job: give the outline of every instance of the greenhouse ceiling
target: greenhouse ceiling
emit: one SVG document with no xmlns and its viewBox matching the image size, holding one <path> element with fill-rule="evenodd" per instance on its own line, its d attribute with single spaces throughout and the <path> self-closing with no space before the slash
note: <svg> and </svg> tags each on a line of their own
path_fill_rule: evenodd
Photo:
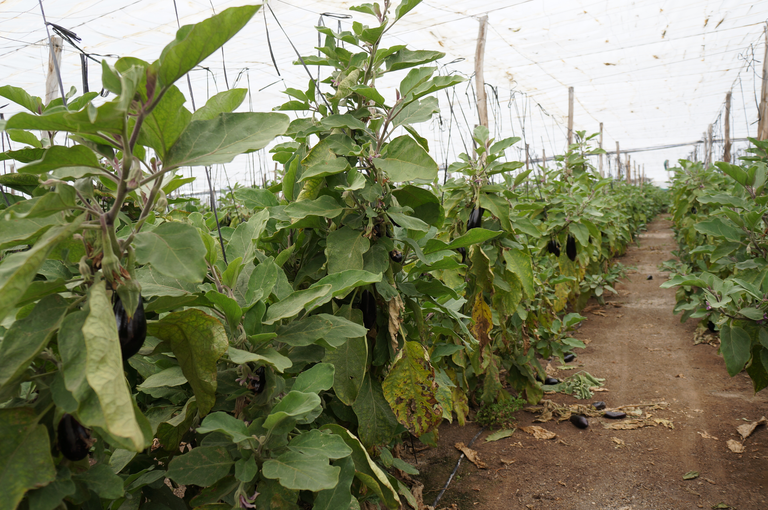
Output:
<svg viewBox="0 0 768 510">
<path fill-rule="evenodd" d="M 731 136 L 739 140 L 755 134 L 764 56 L 768 2 L 683 0 L 613 1 L 520 0 L 505 2 L 454 0 L 450 2 L 422 1 L 387 34 L 384 44 L 443 51 L 446 56 L 438 62 L 441 74 L 456 73 L 473 78 L 479 19 L 488 15 L 484 69 L 491 132 L 495 137 L 518 136 L 525 139 L 507 152 L 510 159 L 523 159 L 526 142 L 533 160 L 565 151 L 569 86 L 575 89 L 574 129 L 594 133 L 604 126 L 604 149 L 630 151 L 630 159 L 658 183 L 665 181 L 664 161 L 688 157 L 704 158 L 702 141 L 709 125 L 713 125 L 713 158 L 721 157 L 726 92 L 732 91 Z M 188 98 L 187 108 L 202 105 L 206 98 L 229 87 L 247 87 L 250 91 L 240 110 L 267 111 L 285 101 L 284 88 L 306 88 L 309 70 L 316 78 L 319 69 L 297 66 L 295 48 L 303 55 L 316 53 L 318 23 L 336 30 L 349 30 L 353 21 L 374 24 L 374 18 L 347 9 L 356 3 L 337 0 L 272 0 L 235 38 L 191 73 L 191 94 L 185 82 L 177 84 Z M 179 24 L 192 24 L 226 8 L 250 2 L 193 0 L 51 0 L 42 3 L 47 21 L 76 33 L 78 48 L 64 42 L 61 71 L 64 88 L 84 89 L 80 52 L 87 54 L 89 89 L 100 90 L 100 61 L 114 62 L 119 56 L 133 56 L 152 61 L 174 36 Z M 5 0 L 0 3 L 0 83 L 22 87 L 34 95 L 43 97 L 50 53 L 39 0 Z M 430 142 L 432 157 L 441 165 L 451 164 L 468 147 L 470 129 L 478 123 L 474 78 L 446 92 L 439 92 L 441 114 L 418 128 Z M 217 188 L 261 182 L 267 172 L 272 179 L 275 163 L 262 151 L 213 170 Z M 394 80 L 382 81 L 387 99 L 394 100 Z M 607 155 L 604 169 L 615 174 L 615 155 Z M 14 103 L 0 109 L 6 117 L 20 110 Z M 186 191 L 203 191 L 202 180 Z M 187 169 L 187 174 L 202 175 L 202 169 Z"/>
</svg>

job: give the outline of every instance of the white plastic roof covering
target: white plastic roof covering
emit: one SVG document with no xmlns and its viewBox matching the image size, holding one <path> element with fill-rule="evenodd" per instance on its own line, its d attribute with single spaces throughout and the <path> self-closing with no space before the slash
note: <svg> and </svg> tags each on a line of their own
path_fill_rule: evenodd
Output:
<svg viewBox="0 0 768 510">
<path fill-rule="evenodd" d="M 647 175 L 660 184 L 667 178 L 662 163 L 694 155 L 703 160 L 702 145 L 693 145 L 713 123 L 715 139 L 722 138 L 725 92 L 732 90 L 731 137 L 755 136 L 768 3 L 739 0 L 516 0 L 512 1 L 458 0 L 447 2 L 431 0 L 422 2 L 387 34 L 384 45 L 406 44 L 412 49 L 435 49 L 446 53 L 438 72 L 472 76 L 480 16 L 489 15 L 484 68 L 491 132 L 495 137 L 520 136 L 530 145 L 531 158 L 562 153 L 565 147 L 569 85 L 575 87 L 574 129 L 595 133 L 604 122 L 604 149 L 614 152 L 618 140 L 622 150 L 657 148 L 631 154 L 632 162 L 643 166 Z M 248 87 L 251 91 L 240 110 L 267 111 L 286 100 L 281 91 L 288 87 L 305 88 L 309 78 L 303 68 L 292 64 L 297 58 L 275 17 L 303 56 L 312 53 L 319 40 L 313 27 L 321 22 L 335 30 L 349 30 L 354 19 L 373 26 L 374 18 L 347 10 L 358 2 L 336 0 L 270 0 L 274 16 L 263 8 L 233 40 L 191 73 L 195 104 L 199 107 L 210 96 L 228 86 Z M 119 56 L 135 56 L 152 62 L 174 37 L 177 26 L 173 0 L 44 0 L 46 19 L 75 32 L 82 40 L 80 47 L 96 59 L 112 62 Z M 5 0 L 0 3 L 0 83 L 23 87 L 34 95 L 44 96 L 49 48 L 38 0 Z M 473 79 L 447 92 L 440 92 L 441 114 L 418 128 L 429 141 L 433 158 L 441 165 L 453 162 L 469 143 L 468 132 L 478 122 Z M 262 151 L 213 170 L 217 188 L 262 181 L 264 174 L 275 167 L 268 154 Z M 181 25 L 196 22 L 244 1 L 176 0 Z M 72 86 L 82 91 L 79 51 L 65 43 L 61 70 L 66 91 Z M 406 72 L 399 72 L 379 82 L 389 100 L 394 100 L 394 87 Z M 90 61 L 90 90 L 100 90 L 100 66 Z M 508 151 L 508 158 L 524 160 L 523 142 Z M 604 169 L 616 175 L 615 156 L 607 158 Z M 206 186 L 201 179 L 186 192 L 202 192 Z M 7 116 L 20 110 L 12 103 L 1 110 Z M 268 33 L 280 76 L 273 65 L 267 42 Z M 204 169 L 185 169 L 185 173 L 200 176 Z M 189 97 L 186 82 L 176 84 Z M 715 159 L 723 146 L 715 144 Z"/>
</svg>

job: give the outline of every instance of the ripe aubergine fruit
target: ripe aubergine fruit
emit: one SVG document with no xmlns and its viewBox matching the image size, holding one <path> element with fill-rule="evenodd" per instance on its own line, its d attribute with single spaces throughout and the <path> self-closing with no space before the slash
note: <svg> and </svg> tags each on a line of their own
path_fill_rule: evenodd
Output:
<svg viewBox="0 0 768 510">
<path fill-rule="evenodd" d="M 576 246 L 575 238 L 569 234 L 567 238 L 566 245 L 566 253 L 568 257 L 572 262 L 576 260 L 577 253 Z"/>
<path fill-rule="evenodd" d="M 466 248 L 462 247 L 458 247 L 460 248 L 457 248 L 457 252 L 461 254 L 462 258 L 462 264 L 465 264 L 466 262 L 467 255 Z"/>
<path fill-rule="evenodd" d="M 606 403 L 603 401 L 598 401 L 596 402 L 595 402 L 591 405 L 597 410 L 601 410 L 606 408 Z"/>
<path fill-rule="evenodd" d="M 693 214 L 697 214 L 697 210 L 696 207 L 692 207 L 691 209 L 691 213 Z"/>
<path fill-rule="evenodd" d="M 90 448 L 88 444 L 90 437 L 88 430 L 82 425 L 70 414 L 64 414 L 57 427 L 58 441 L 59 449 L 64 457 L 72 461 L 79 461 L 86 457 Z"/>
<path fill-rule="evenodd" d="M 558 242 L 554 240 L 550 240 L 548 243 L 547 247 L 549 254 L 553 254 L 557 257 L 559 257 L 561 252 L 560 251 L 560 246 Z"/>
<path fill-rule="evenodd" d="M 479 227 L 481 224 L 482 217 L 485 210 L 481 207 L 473 210 L 470 214 L 469 218 L 467 222 L 467 230 L 471 230 L 471 229 Z"/>
<path fill-rule="evenodd" d="M 652 280 L 653 278 L 653 276 L 652 275 L 648 275 L 646 279 L 647 280 Z"/>
<path fill-rule="evenodd" d="M 118 294 L 116 298 L 113 308 L 117 324 L 123 360 L 127 360 L 141 349 L 145 340 L 147 331 L 147 326 L 142 299 L 139 295 L 138 305 L 134 313 L 132 318 L 129 319 Z"/>
<path fill-rule="evenodd" d="M 565 363 L 569 363 L 575 360 L 576 355 L 572 353 L 567 353 L 563 358 Z"/>
<path fill-rule="evenodd" d="M 581 415 L 574 415 L 576 414 L 570 416 L 570 422 L 576 426 L 577 428 L 584 429 L 588 428 L 589 423 L 587 418 Z"/>
<path fill-rule="evenodd" d="M 259 395 L 263 392 L 266 385 L 266 379 L 265 366 L 259 367 L 251 378 L 251 383 L 249 386 L 252 391 L 255 395 Z"/>
<path fill-rule="evenodd" d="M 555 385 L 560 383 L 561 382 L 557 379 L 552 377 L 547 377 L 544 382 L 545 385 Z"/>
<path fill-rule="evenodd" d="M 707 327 L 709 331 L 713 333 L 716 332 L 716 326 L 712 321 L 708 321 Z"/>
<path fill-rule="evenodd" d="M 376 324 L 377 312 L 377 307 L 374 295 L 370 291 L 366 290 L 362 292 L 360 303 L 360 308 L 363 313 L 363 320 L 365 328 L 370 329 Z"/>
<path fill-rule="evenodd" d="M 397 250 L 391 250 L 389 254 L 392 261 L 396 263 L 402 263 L 403 259 L 403 253 Z"/>
<path fill-rule="evenodd" d="M 606 418 L 613 419 L 622 419 L 626 417 L 626 413 L 622 412 L 614 411 L 606 411 L 603 416 Z"/>
</svg>

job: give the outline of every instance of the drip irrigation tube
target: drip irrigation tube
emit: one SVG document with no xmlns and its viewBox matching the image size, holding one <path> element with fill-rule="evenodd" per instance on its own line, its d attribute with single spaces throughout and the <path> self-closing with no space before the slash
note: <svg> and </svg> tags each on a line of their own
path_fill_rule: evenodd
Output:
<svg viewBox="0 0 768 510">
<path fill-rule="evenodd" d="M 433 504 L 432 507 L 436 509 L 439 501 L 441 499 L 455 475 L 460 466 L 462 459 L 466 456 L 463 452 L 459 458 L 455 467 L 449 477 L 446 483 L 438 495 Z M 471 447 L 476 440 L 484 431 L 484 427 L 482 427 L 478 433 L 474 436 L 467 446 L 467 447 Z"/>
</svg>

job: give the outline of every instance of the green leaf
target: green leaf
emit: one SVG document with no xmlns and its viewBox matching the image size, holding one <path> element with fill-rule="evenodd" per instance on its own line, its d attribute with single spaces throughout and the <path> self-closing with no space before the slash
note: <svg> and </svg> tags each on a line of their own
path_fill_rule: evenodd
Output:
<svg viewBox="0 0 768 510">
<path fill-rule="evenodd" d="M 314 429 L 307 432 L 303 432 L 292 439 L 288 445 L 290 450 L 304 455 L 308 457 L 317 457 L 325 459 L 338 459 L 346 457 L 352 453 L 352 449 L 338 436 L 329 432 Z"/>
<path fill-rule="evenodd" d="M 89 311 L 82 327 L 82 332 L 86 348 L 86 378 L 89 385 L 97 395 L 106 427 L 110 434 L 128 440 L 137 452 L 144 449 L 145 438 L 134 413 L 130 389 L 124 375 L 120 343 L 114 314 L 106 290 L 106 281 L 101 281 L 90 288 L 88 301 Z"/>
<path fill-rule="evenodd" d="M 82 482 L 92 491 L 99 495 L 100 498 L 113 500 L 120 498 L 124 495 L 123 483 L 123 479 L 112 472 L 110 468 L 107 464 L 99 463 L 92 466 L 84 472 L 73 476 L 74 480 Z"/>
<path fill-rule="evenodd" d="M 477 227 L 471 230 L 447 244 L 437 239 L 430 239 L 426 244 L 423 251 L 424 254 L 434 253 L 443 250 L 450 250 L 465 247 L 484 242 L 497 237 L 504 233 L 500 231 L 492 231 Z"/>
<path fill-rule="evenodd" d="M 395 212 L 390 211 L 386 212 L 393 222 L 404 228 L 414 230 L 425 232 L 429 231 L 430 227 L 429 225 L 417 217 Z"/>
<path fill-rule="evenodd" d="M 60 466 L 55 480 L 46 486 L 28 493 L 27 495 L 30 510 L 53 510 L 59 506 L 65 497 L 74 495 L 76 492 L 76 487 L 71 478 L 71 471 L 65 466 Z"/>
<path fill-rule="evenodd" d="M 443 52 L 421 50 L 413 51 L 404 48 L 386 58 L 386 63 L 387 71 L 394 71 L 425 64 L 439 59 L 445 56 Z M 413 3 L 413 0 L 405 0 L 405 4 Z"/>
<path fill-rule="evenodd" d="M 385 157 L 374 158 L 373 162 L 376 168 L 386 173 L 389 179 L 394 182 L 401 182 L 419 179 L 433 181 L 437 176 L 438 166 L 425 150 L 412 138 L 408 136 L 401 136 L 394 139 L 387 145 Z"/>
<path fill-rule="evenodd" d="M 344 344 L 332 350 L 327 350 L 324 361 L 333 364 L 335 368 L 333 389 L 336 395 L 344 404 L 351 406 L 356 400 L 363 384 L 366 371 L 368 352 L 368 346 L 365 336 L 348 339 Z"/>
<path fill-rule="evenodd" d="M 278 341 L 296 347 L 310 345 L 321 339 L 325 339 L 331 346 L 336 347 L 342 345 L 348 338 L 357 338 L 365 336 L 367 330 L 362 326 L 339 316 L 334 316 L 326 314 L 318 314 L 295 321 L 284 327 L 278 328 Z"/>
<path fill-rule="evenodd" d="M 141 284 L 141 293 L 144 298 L 149 298 L 157 296 L 180 297 L 189 295 L 197 292 L 197 288 L 196 284 L 166 276 L 151 266 L 147 265 L 136 270 L 138 282 Z"/>
<path fill-rule="evenodd" d="M 714 164 L 718 168 L 724 173 L 729 176 L 737 182 L 742 185 L 746 185 L 749 179 L 747 172 L 743 170 L 740 166 L 736 165 L 726 162 L 718 162 Z"/>
<path fill-rule="evenodd" d="M 221 113 L 230 113 L 239 107 L 242 103 L 248 91 L 245 87 L 227 90 L 216 94 L 209 99 L 205 105 L 193 113 L 192 120 L 211 120 Z"/>
<path fill-rule="evenodd" d="M 260 238 L 264 231 L 269 217 L 269 209 L 263 209 L 257 213 L 252 215 L 247 222 L 240 223 L 232 234 L 226 248 L 226 252 L 228 260 L 233 260 L 240 256 L 244 262 L 249 262 L 253 259 L 255 250 L 255 243 Z"/>
<path fill-rule="evenodd" d="M 276 459 L 270 459 L 263 463 L 262 472 L 265 477 L 272 479 L 279 479 L 281 485 L 289 489 L 317 491 L 334 488 L 338 482 L 340 471 L 339 467 L 329 465 L 327 459 L 307 456 L 293 451 L 289 451 L 281 455 Z"/>
<path fill-rule="evenodd" d="M 509 437 L 513 435 L 516 429 L 503 429 L 490 434 L 485 438 L 485 442 L 492 442 L 500 440 Z"/>
<path fill-rule="evenodd" d="M 244 422 L 224 412 L 219 411 L 212 413 L 205 417 L 201 424 L 197 429 L 197 433 L 201 434 L 205 434 L 217 431 L 225 434 L 232 438 L 233 442 L 238 443 L 247 440 L 251 437 Z"/>
<path fill-rule="evenodd" d="M 138 144 L 149 146 L 155 150 L 160 159 L 164 160 L 168 152 L 191 121 L 193 115 L 183 105 L 187 100 L 176 86 L 170 86 L 161 100 L 144 121 L 141 127 L 140 135 L 138 139 Z"/>
<path fill-rule="evenodd" d="M 503 257 L 506 264 L 506 269 L 516 275 L 520 280 L 526 295 L 530 299 L 534 299 L 535 295 L 534 281 L 531 256 L 522 250 L 510 249 L 503 251 Z"/>
<path fill-rule="evenodd" d="M 403 0 L 398 6 L 395 11 L 396 16 L 395 21 L 399 20 L 401 18 L 421 3 L 421 0 Z"/>
<path fill-rule="evenodd" d="M 730 326 L 726 324 L 722 326 L 720 331 L 721 345 L 720 349 L 724 359 L 728 373 L 732 377 L 740 373 L 750 358 L 751 341 L 746 331 L 740 327 L 734 326 Z"/>
<path fill-rule="evenodd" d="M 235 331 L 240 323 L 244 312 L 235 299 L 229 297 L 216 291 L 212 290 L 206 293 L 205 297 L 214 304 L 215 304 L 217 309 L 221 310 L 224 314 L 226 318 L 231 331 Z"/>
<path fill-rule="evenodd" d="M 284 299 L 273 304 L 268 309 L 264 320 L 264 324 L 272 324 L 276 321 L 294 316 L 307 307 L 307 312 L 311 309 L 307 306 L 327 295 L 332 291 L 332 285 L 321 285 L 323 286 L 293 292 Z"/>
<path fill-rule="evenodd" d="M 37 176 L 18 173 L 9 173 L 7 174 L 0 175 L 0 185 L 8 187 L 17 191 L 30 195 L 38 188 L 39 180 Z M 39 152 L 41 158 L 43 154 L 42 150 L 35 149 L 35 152 Z M 34 160 L 38 159 L 36 156 Z"/>
<path fill-rule="evenodd" d="M 343 271 L 352 269 L 363 270 L 364 266 L 363 254 L 370 248 L 370 241 L 359 231 L 346 226 L 340 229 L 332 232 L 327 236 L 325 253 L 328 261 L 327 265 L 329 274 L 338 273 Z"/>
<path fill-rule="evenodd" d="M 25 144 L 31 147 L 36 148 L 42 148 L 42 145 L 39 139 L 29 132 L 24 130 L 8 130 L 7 133 L 10 139 L 16 142 Z"/>
<path fill-rule="evenodd" d="M 186 383 L 187 381 L 180 366 L 172 366 L 148 377 L 136 388 L 142 391 L 155 388 L 168 387 L 175 387 Z"/>
<path fill-rule="evenodd" d="M 8 85 L 0 87 L 0 96 L 4 97 L 25 108 L 34 114 L 38 114 L 42 113 L 43 106 L 43 102 L 40 97 L 31 96 L 22 88 L 21 88 Z"/>
<path fill-rule="evenodd" d="M 312 510 L 326 510 L 351 509 L 350 505 L 352 501 L 351 488 L 355 473 L 355 463 L 350 457 L 346 457 L 333 464 L 341 468 L 337 485 L 334 488 L 321 491 L 316 496 Z"/>
<path fill-rule="evenodd" d="M 365 270 L 349 269 L 343 271 L 327 275 L 311 286 L 310 288 L 326 285 L 331 285 L 332 289 L 330 293 L 316 303 L 311 306 L 319 306 L 329 301 L 332 297 L 343 298 L 354 288 L 382 281 L 382 273 L 373 273 Z"/>
<path fill-rule="evenodd" d="M 257 188 L 239 188 L 234 191 L 235 197 L 242 202 L 244 206 L 248 209 L 258 210 L 267 207 L 277 206 L 279 204 L 274 194 L 269 191 L 269 190 Z"/>
<path fill-rule="evenodd" d="M 0 409 L 0 438 L 0 483 L 3 488 L 4 497 L 0 500 L 0 510 L 12 510 L 16 508 L 26 491 L 43 486 L 55 480 L 56 472 L 50 452 L 49 436 L 45 426 L 39 423 L 33 408 L 12 408 L 10 409 Z"/>
<path fill-rule="evenodd" d="M 439 112 L 438 100 L 434 95 L 423 99 L 414 101 L 409 104 L 400 111 L 394 119 L 393 124 L 395 126 L 417 124 L 431 120 L 433 114 Z"/>
<path fill-rule="evenodd" d="M 393 190 L 392 193 L 401 206 L 411 207 L 413 210 L 413 216 L 418 218 L 430 225 L 436 225 L 442 220 L 443 216 L 439 198 L 430 190 L 411 185 L 406 185 L 401 188 Z"/>
<path fill-rule="evenodd" d="M 436 398 L 437 390 L 434 372 L 423 346 L 419 342 L 408 341 L 402 350 L 400 358 L 396 361 L 382 384 L 384 396 L 389 403 L 398 421 L 417 437 L 434 430 L 442 420 L 442 410 Z"/>
<path fill-rule="evenodd" d="M 357 397 L 352 407 L 358 420 L 358 432 L 360 440 L 367 448 L 372 448 L 383 443 L 389 443 L 398 427 L 398 421 L 384 395 L 382 391 L 382 387 L 378 380 L 371 377 L 370 373 L 365 375 L 364 380 Z"/>
<path fill-rule="evenodd" d="M 259 353 L 255 353 L 231 347 L 228 350 L 229 360 L 236 364 L 253 363 L 265 363 L 270 365 L 277 371 L 281 373 L 292 366 L 290 359 L 282 355 L 272 348 L 267 348 Z"/>
<path fill-rule="evenodd" d="M 247 483 L 254 479 L 258 473 L 258 467 L 254 458 L 250 456 L 248 459 L 242 458 L 235 462 L 235 477 L 240 481 Z"/>
<path fill-rule="evenodd" d="M 162 340 L 169 341 L 173 351 L 182 369 L 194 392 L 201 416 L 207 415 L 215 403 L 217 382 L 217 362 L 227 351 L 229 344 L 224 327 L 217 319 L 197 309 L 189 309 L 170 313 L 158 322 L 148 324 L 148 333 Z"/>
<path fill-rule="evenodd" d="M 40 174 L 61 168 L 74 167 L 84 167 L 97 169 L 103 172 L 102 168 L 95 153 L 90 149 L 82 145 L 75 145 L 71 147 L 67 147 L 55 145 L 46 150 L 43 155 L 42 159 L 24 166 L 19 169 L 19 173 L 36 174 Z"/>
<path fill-rule="evenodd" d="M 746 307 L 739 310 L 739 314 L 743 315 L 743 316 L 756 321 L 763 320 L 764 318 L 764 311 L 760 310 L 753 307 Z"/>
<path fill-rule="evenodd" d="M 161 86 L 166 87 L 181 78 L 223 45 L 239 31 L 241 30 L 257 11 L 260 6 L 253 5 L 229 8 L 214 16 L 194 25 L 185 25 L 177 31 L 175 40 L 169 44 L 163 49 L 159 61 L 158 77 Z"/>
<path fill-rule="evenodd" d="M 321 403 L 320 397 L 315 393 L 308 393 L 296 391 L 291 391 L 279 402 L 274 406 L 269 415 L 264 422 L 263 427 L 268 430 L 272 428 L 283 420 L 290 417 L 299 419 L 307 415 L 316 409 Z"/>
<path fill-rule="evenodd" d="M 179 414 L 168 420 L 159 424 L 157 428 L 156 436 L 159 441 L 167 451 L 172 451 L 177 449 L 184 435 L 188 433 L 191 426 L 197 416 L 197 405 L 195 397 L 191 397 L 185 404 Z"/>
<path fill-rule="evenodd" d="M 319 216 L 325 218 L 332 219 L 336 217 L 344 211 L 344 207 L 340 205 L 333 197 L 325 195 L 313 200 L 306 200 L 298 202 L 294 202 L 286 206 L 282 212 L 294 221 L 310 216 Z"/>
<path fill-rule="evenodd" d="M 292 387 L 292 390 L 308 393 L 317 393 L 328 390 L 333 386 L 335 369 L 332 364 L 324 363 L 318 363 L 311 368 L 299 374 Z M 340 458 L 338 457 L 330 457 L 333 458 Z"/>
<path fill-rule="evenodd" d="M 243 112 L 245 113 L 223 113 L 210 120 L 191 121 L 170 149 L 164 163 L 166 169 L 184 166 L 200 166 L 229 163 L 237 156 L 243 153 L 257 150 L 266 147 L 275 137 L 284 133 L 289 123 L 289 119 L 286 115 L 272 112 L 264 113 Z"/>
<path fill-rule="evenodd" d="M 719 218 L 713 218 L 706 221 L 700 222 L 694 226 L 695 230 L 704 234 L 711 235 L 717 237 L 723 237 L 729 241 L 740 242 L 744 234 L 730 221 Z"/>
<path fill-rule="evenodd" d="M 52 337 L 58 329 L 67 311 L 68 304 L 60 295 L 52 295 L 44 298 L 37 303 L 29 315 L 23 319 L 14 322 L 5 334 L 0 346 L 0 394 L 18 381 L 29 368 L 30 363 L 48 344 Z"/>
<path fill-rule="evenodd" d="M 202 487 L 208 487 L 228 474 L 234 462 L 225 446 L 199 446 L 184 454 L 173 458 L 168 465 L 167 477 L 179 484 L 184 485 L 196 485 Z"/>
<path fill-rule="evenodd" d="M 202 282 L 207 272 L 207 266 L 205 262 L 206 248 L 196 228 L 189 224 L 177 222 L 165 222 L 149 232 L 141 232 L 136 235 L 134 242 L 137 262 L 144 264 L 150 263 L 155 270 L 169 277 L 196 283 Z"/>
<path fill-rule="evenodd" d="M 304 181 L 311 178 L 324 177 L 338 174 L 345 171 L 350 168 L 349 163 L 345 157 L 338 157 L 329 161 L 316 164 L 310 167 L 305 169 L 299 181 Z"/>
</svg>

